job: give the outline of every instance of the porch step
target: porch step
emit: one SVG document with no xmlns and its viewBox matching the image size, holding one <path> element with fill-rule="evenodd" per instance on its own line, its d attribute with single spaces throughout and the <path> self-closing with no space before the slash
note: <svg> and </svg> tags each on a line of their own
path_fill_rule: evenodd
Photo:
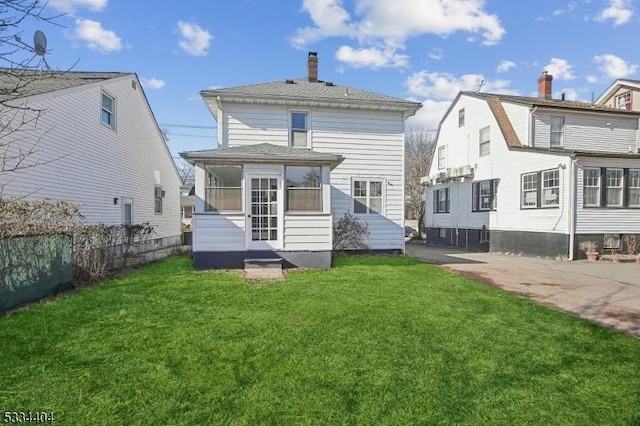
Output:
<svg viewBox="0 0 640 426">
<path fill-rule="evenodd" d="M 283 279 L 282 264 L 282 258 L 248 258 L 244 260 L 245 278 L 251 280 L 272 280 Z"/>
</svg>

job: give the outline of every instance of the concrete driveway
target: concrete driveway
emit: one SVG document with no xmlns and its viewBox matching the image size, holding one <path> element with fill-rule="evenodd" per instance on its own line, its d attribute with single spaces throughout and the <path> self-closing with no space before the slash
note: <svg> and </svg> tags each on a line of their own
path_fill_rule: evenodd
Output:
<svg viewBox="0 0 640 426">
<path fill-rule="evenodd" d="M 477 253 L 448 248 L 428 246 L 414 241 L 406 243 L 406 253 L 410 256 L 428 263 L 436 264 L 479 281 L 484 282 L 555 308 L 635 336 L 640 338 L 640 265 L 633 263 L 615 263 L 604 261 L 593 262 L 557 260 L 491 253 Z"/>
</svg>

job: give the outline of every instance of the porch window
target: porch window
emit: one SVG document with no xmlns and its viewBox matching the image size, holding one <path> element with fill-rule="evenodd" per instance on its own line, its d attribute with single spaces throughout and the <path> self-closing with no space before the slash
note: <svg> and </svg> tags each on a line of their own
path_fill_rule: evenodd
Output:
<svg viewBox="0 0 640 426">
<path fill-rule="evenodd" d="M 291 112 L 290 146 L 294 148 L 308 148 L 309 145 L 308 140 L 308 112 Z"/>
<path fill-rule="evenodd" d="M 561 116 L 551 116 L 550 121 L 550 148 L 562 148 L 564 145 L 564 137 L 565 117 Z"/>
<path fill-rule="evenodd" d="M 450 213 L 450 201 L 449 188 L 442 188 L 444 189 L 434 190 L 434 213 Z"/>
<path fill-rule="evenodd" d="M 206 174 L 205 191 L 205 211 L 242 211 L 242 165 L 205 165 Z"/>
<path fill-rule="evenodd" d="M 371 214 L 376 213 L 383 214 L 383 181 L 379 180 L 359 180 L 353 180 L 352 192 L 354 200 L 354 214 Z"/>
<path fill-rule="evenodd" d="M 606 207 L 623 207 L 623 169 L 608 168 L 606 171 Z"/>
<path fill-rule="evenodd" d="M 541 201 L 542 207 L 555 207 L 559 205 L 559 192 L 560 188 L 559 169 L 553 169 L 555 170 L 542 171 L 542 199 Z"/>
<path fill-rule="evenodd" d="M 600 168 L 588 168 L 584 167 L 583 182 L 584 191 L 583 196 L 583 205 L 586 207 L 600 207 L 600 175 L 601 171 Z"/>
<path fill-rule="evenodd" d="M 322 171 L 320 166 L 288 166 L 285 168 L 287 193 L 286 202 L 286 210 L 291 212 L 298 211 L 322 211 L 322 183 L 321 181 Z"/>
<path fill-rule="evenodd" d="M 522 191 L 521 202 L 521 208 L 537 208 L 538 190 L 538 186 L 537 182 L 538 178 L 538 173 L 532 173 L 522 174 L 521 191 Z"/>
<path fill-rule="evenodd" d="M 630 169 L 629 172 L 628 182 L 629 192 L 629 198 L 628 207 L 640 207 L 640 169 Z"/>
</svg>

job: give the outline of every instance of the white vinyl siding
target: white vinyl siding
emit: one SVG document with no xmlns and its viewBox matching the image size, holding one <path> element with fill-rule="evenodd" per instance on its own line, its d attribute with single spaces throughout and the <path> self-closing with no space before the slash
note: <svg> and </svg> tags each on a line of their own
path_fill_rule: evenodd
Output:
<svg viewBox="0 0 640 426">
<path fill-rule="evenodd" d="M 284 251 L 327 251 L 332 249 L 332 216 L 328 214 L 320 215 L 289 215 L 285 214 L 284 221 Z"/>
<path fill-rule="evenodd" d="M 208 251 L 240 251 L 245 250 L 246 233 L 245 232 L 246 220 L 244 214 L 210 214 L 194 213 L 192 220 L 193 236 L 193 252 Z"/>
<path fill-rule="evenodd" d="M 37 140 L 37 151 L 32 158 L 40 164 L 13 176 L 3 189 L 3 196 L 26 196 L 31 199 L 45 199 L 65 200 L 80 204 L 80 211 L 87 223 L 101 223 L 112 225 L 123 223 L 123 207 L 121 199 L 116 205 L 113 199 L 125 197 L 134 200 L 132 223 L 148 222 L 154 229 L 153 238 L 180 238 L 180 181 L 172 158 L 139 85 L 133 90 L 131 82 L 135 75 L 126 75 L 118 78 L 32 97 L 27 100 L 31 108 L 47 111 L 39 118 L 37 128 L 18 134 L 10 135 L 7 139 L 22 137 L 15 145 L 27 150 Z M 98 116 L 103 92 L 117 100 L 117 132 L 103 124 Z M 154 188 L 158 184 L 165 192 L 162 215 L 155 214 Z"/>
</svg>

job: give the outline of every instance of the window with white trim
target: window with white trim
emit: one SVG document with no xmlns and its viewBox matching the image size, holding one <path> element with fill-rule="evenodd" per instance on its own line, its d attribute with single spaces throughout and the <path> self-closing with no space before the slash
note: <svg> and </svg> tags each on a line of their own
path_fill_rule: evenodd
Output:
<svg viewBox="0 0 640 426">
<path fill-rule="evenodd" d="M 438 169 L 444 169 L 446 165 L 446 146 L 442 146 L 438 148 Z"/>
<path fill-rule="evenodd" d="M 479 157 L 490 155 L 490 126 L 487 126 L 479 130 Z"/>
<path fill-rule="evenodd" d="M 523 174 L 521 178 L 521 208 L 537 208 L 538 190 L 538 172 Z"/>
<path fill-rule="evenodd" d="M 553 170 L 542 171 L 542 192 L 541 207 L 555 207 L 559 206 L 560 184 L 560 173 L 559 169 L 553 169 Z"/>
<path fill-rule="evenodd" d="M 109 95 L 103 91 L 101 95 L 101 122 L 105 125 L 115 130 L 115 122 L 116 124 L 115 115 L 115 105 L 116 103 L 115 98 Z"/>
<path fill-rule="evenodd" d="M 472 212 L 496 210 L 497 202 L 497 197 L 498 179 L 491 180 L 481 181 L 472 183 Z"/>
<path fill-rule="evenodd" d="M 308 112 L 295 111 L 291 113 L 290 147 L 297 148 L 308 148 L 309 144 L 308 129 L 309 131 L 308 120 Z"/>
<path fill-rule="evenodd" d="M 379 180 L 372 180 L 356 179 L 358 180 L 353 180 L 352 191 L 354 202 L 353 210 L 355 214 L 372 214 L 376 213 L 383 214 L 383 207 L 384 203 L 383 196 L 383 181 Z"/>
<path fill-rule="evenodd" d="M 434 213 L 450 213 L 450 205 L 449 188 L 439 189 L 434 191 Z"/>
<path fill-rule="evenodd" d="M 628 177 L 628 186 L 629 190 L 628 205 L 630 207 L 640 207 L 640 169 L 630 169 Z"/>
<path fill-rule="evenodd" d="M 205 189 L 205 211 L 242 211 L 242 165 L 205 165 L 206 174 Z"/>
<path fill-rule="evenodd" d="M 629 91 L 616 96 L 615 101 L 615 107 L 619 109 L 623 109 L 629 111 L 633 110 L 632 109 L 632 96 L 630 91 Z"/>
<path fill-rule="evenodd" d="M 285 166 L 286 186 L 286 210 L 291 212 L 298 211 L 322 211 L 322 170 L 320 166 Z"/>
<path fill-rule="evenodd" d="M 466 109 L 462 108 L 458 111 L 458 126 L 461 127 L 465 125 L 465 110 Z"/>
<path fill-rule="evenodd" d="M 156 185 L 154 188 L 154 212 L 157 214 L 162 214 L 163 210 L 163 198 L 165 194 L 165 192 L 162 188 L 161 186 Z"/>
<path fill-rule="evenodd" d="M 129 198 L 122 198 L 122 225 L 133 225 L 133 200 Z"/>
<path fill-rule="evenodd" d="M 564 146 L 564 138 L 565 116 L 550 116 L 550 147 L 555 148 L 560 148 Z"/>
<path fill-rule="evenodd" d="M 600 174 L 601 172 L 600 168 L 593 168 L 585 167 L 583 173 L 583 205 L 586 207 L 600 207 Z"/>
<path fill-rule="evenodd" d="M 606 171 L 606 207 L 623 207 L 623 169 L 609 168 Z"/>
</svg>

